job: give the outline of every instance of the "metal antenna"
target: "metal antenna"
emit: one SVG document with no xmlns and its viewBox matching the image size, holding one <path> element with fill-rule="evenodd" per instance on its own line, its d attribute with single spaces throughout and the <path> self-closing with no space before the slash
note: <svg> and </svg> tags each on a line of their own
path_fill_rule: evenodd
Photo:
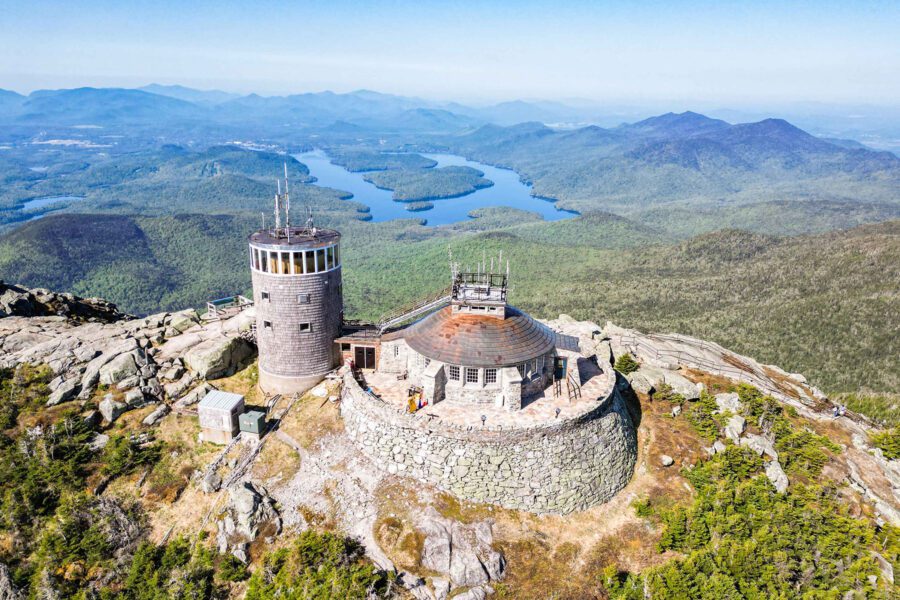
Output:
<svg viewBox="0 0 900 600">
<path fill-rule="evenodd" d="M 290 202 L 289 193 L 288 174 L 287 165 L 284 161 L 284 170 L 285 190 L 284 194 L 285 204 L 285 215 L 286 227 L 290 228 Z"/>
<path fill-rule="evenodd" d="M 275 198 L 274 206 L 275 226 L 275 234 L 277 237 L 278 231 L 280 228 L 280 207 L 281 189 L 280 180 L 276 180 L 277 184 L 277 192 Z"/>
</svg>

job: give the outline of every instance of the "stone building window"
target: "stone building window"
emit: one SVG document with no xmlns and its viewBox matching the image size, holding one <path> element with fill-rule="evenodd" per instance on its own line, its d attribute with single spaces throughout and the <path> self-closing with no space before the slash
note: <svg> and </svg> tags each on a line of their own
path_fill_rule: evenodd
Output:
<svg viewBox="0 0 900 600">
<path fill-rule="evenodd" d="M 351 344 L 349 343 L 341 343 L 341 351 L 343 352 L 347 352 L 351 351 Z"/>
<path fill-rule="evenodd" d="M 272 330 L 272 323 L 269 321 L 263 321 L 263 328 L 266 330 Z"/>
<path fill-rule="evenodd" d="M 399 345 L 395 345 L 393 348 L 393 353 L 394 357 L 398 357 L 399 355 Z"/>
<path fill-rule="evenodd" d="M 298 297 L 298 303 L 301 304 L 309 304 L 311 301 L 311 294 L 307 293 L 305 294 L 299 294 Z"/>
<path fill-rule="evenodd" d="M 489 369 L 485 369 L 484 376 L 484 382 L 487 386 L 487 384 L 495 384 L 497 381 L 497 369 L 491 368 L 487 368 Z"/>
<path fill-rule="evenodd" d="M 302 332 L 310 332 L 311 330 L 311 323 L 306 322 L 308 323 L 300 323 L 299 326 L 299 331 Z"/>
<path fill-rule="evenodd" d="M 479 379 L 478 378 L 478 368 L 465 368 L 465 383 L 478 383 Z"/>
<path fill-rule="evenodd" d="M 267 272 L 268 270 L 268 254 L 265 250 L 259 253 L 259 255 L 261 260 L 258 262 L 260 271 Z"/>
<path fill-rule="evenodd" d="M 261 294 L 261 300 L 266 301 L 270 300 L 270 294 L 266 291 L 262 291 Z"/>
<path fill-rule="evenodd" d="M 303 265 L 303 252 L 292 252 L 293 274 L 304 274 Z"/>
<path fill-rule="evenodd" d="M 460 366 L 450 365 L 448 368 L 448 376 L 450 380 L 455 381 L 460 381 Z"/>
<path fill-rule="evenodd" d="M 305 271 L 307 273 L 316 273 L 315 264 L 315 258 L 314 251 L 309 251 L 305 253 L 305 262 L 306 266 Z"/>
<path fill-rule="evenodd" d="M 427 367 L 428 367 L 431 361 L 431 359 L 429 358 L 425 358 L 424 361 L 424 366 Z"/>
</svg>

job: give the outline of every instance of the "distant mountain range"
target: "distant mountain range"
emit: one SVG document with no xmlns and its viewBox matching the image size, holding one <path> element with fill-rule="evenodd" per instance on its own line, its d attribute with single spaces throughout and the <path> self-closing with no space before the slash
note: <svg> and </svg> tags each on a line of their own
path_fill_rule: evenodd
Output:
<svg viewBox="0 0 900 600">
<path fill-rule="evenodd" d="M 637 217 L 652 206 L 671 205 L 673 210 L 694 207 L 728 209 L 750 203 L 814 200 L 848 208 L 853 200 L 863 203 L 900 204 L 900 158 L 891 153 L 875 151 L 847 141 L 818 138 L 781 119 L 767 119 L 754 123 L 732 124 L 691 112 L 670 113 L 608 129 L 593 126 L 572 130 L 557 130 L 538 123 L 525 123 L 509 127 L 487 125 L 473 131 L 442 138 L 449 150 L 485 162 L 512 168 L 534 183 L 537 194 L 563 200 L 561 206 L 582 212 L 601 209 Z"/>
<path fill-rule="evenodd" d="M 135 89 L 111 88 L 82 88 L 67 90 L 39 90 L 26 96 L 0 89 L 0 124 L 13 127 L 40 125 L 51 127 L 97 126 L 106 128 L 143 126 L 145 130 L 156 131 L 162 123 L 186 126 L 189 131 L 241 135 L 250 130 L 267 134 L 283 133 L 285 129 L 330 132 L 448 132 L 490 124 L 509 126 L 527 122 L 537 122 L 560 129 L 575 129 L 594 124 L 609 128 L 653 114 L 653 109 L 576 100 L 562 102 L 517 100 L 482 106 L 467 105 L 459 102 L 440 102 L 363 90 L 346 93 L 322 92 L 280 96 L 242 95 L 216 90 L 200 90 L 178 85 L 154 84 Z M 716 108 L 710 113 L 731 122 L 760 120 L 773 114 L 779 114 L 820 137 L 837 139 L 838 143 L 859 144 L 900 152 L 900 108 L 880 107 L 829 107 L 817 105 L 799 105 L 783 111 L 775 110 L 765 113 Z M 694 113 L 682 113 L 678 120 L 684 127 L 690 127 Z M 648 130 L 659 125 L 649 118 L 641 124 Z"/>
</svg>

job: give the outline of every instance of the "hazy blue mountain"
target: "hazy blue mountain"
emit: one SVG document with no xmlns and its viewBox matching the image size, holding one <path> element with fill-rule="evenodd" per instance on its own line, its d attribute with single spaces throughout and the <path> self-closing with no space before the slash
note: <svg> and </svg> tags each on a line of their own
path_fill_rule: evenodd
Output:
<svg viewBox="0 0 900 600">
<path fill-rule="evenodd" d="M 682 137 L 712 132 L 727 129 L 730 125 L 724 121 L 710 118 L 701 114 L 689 111 L 678 114 L 672 112 L 653 117 L 631 124 L 625 124 L 617 128 L 628 133 L 648 137 Z"/>
<path fill-rule="evenodd" d="M 216 105 L 240 97 L 240 95 L 219 90 L 201 90 L 178 85 L 163 85 L 154 83 L 137 89 L 155 94 L 174 98 L 201 105 Z"/>
<path fill-rule="evenodd" d="M 121 124 L 158 126 L 171 119 L 199 119 L 207 114 L 204 109 L 186 101 L 132 89 L 108 88 L 97 89 L 88 87 L 66 90 L 44 90 L 32 93 L 23 104 L 19 121 L 41 124 L 74 125 L 98 125 Z"/>
<path fill-rule="evenodd" d="M 9 120 L 18 115 L 24 102 L 26 97 L 12 91 L 0 89 L 0 120 Z"/>
</svg>

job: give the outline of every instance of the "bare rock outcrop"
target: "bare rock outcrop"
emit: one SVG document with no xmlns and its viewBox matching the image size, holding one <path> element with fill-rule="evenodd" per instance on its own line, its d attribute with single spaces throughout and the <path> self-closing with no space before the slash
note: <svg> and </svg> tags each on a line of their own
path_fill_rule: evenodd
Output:
<svg viewBox="0 0 900 600">
<path fill-rule="evenodd" d="M 13 583 L 7 565 L 0 563 L 0 600 L 20 600 L 23 596 Z"/>
<path fill-rule="evenodd" d="M 423 567 L 449 577 L 452 588 L 475 588 L 503 578 L 506 565 L 504 555 L 493 548 L 492 522 L 488 521 L 466 524 L 444 518 L 430 506 L 417 526 L 425 535 L 421 559 Z"/>
<path fill-rule="evenodd" d="M 121 413 L 145 405 L 178 400 L 201 380 L 228 375 L 254 355 L 256 349 L 246 339 L 245 331 L 254 318 L 252 308 L 233 317 L 211 322 L 202 322 L 193 309 L 172 314 L 164 313 L 137 318 L 113 312 L 113 305 L 100 301 L 76 299 L 70 301 L 100 308 L 97 314 L 87 312 L 87 308 L 65 312 L 68 316 L 48 314 L 49 308 L 22 308 L 24 302 L 36 302 L 41 306 L 60 306 L 60 302 L 69 301 L 69 295 L 3 286 L 6 301 L 18 307 L 15 312 L 1 311 L 0 320 L 0 367 L 15 368 L 23 364 L 48 365 L 54 376 L 49 385 L 48 407 L 72 401 L 96 399 L 98 388 L 104 385 L 109 394 L 99 404 L 100 411 L 109 423 L 114 421 Z M 158 408 L 148 423 L 155 423 L 166 415 L 169 409 Z"/>
<path fill-rule="evenodd" d="M 249 482 L 242 482 L 228 488 L 229 503 L 224 515 L 217 523 L 217 546 L 220 553 L 230 552 L 242 562 L 248 562 L 247 547 L 264 529 L 270 538 L 281 532 L 282 521 L 273 500 L 262 486 Z"/>
<path fill-rule="evenodd" d="M 56 316 L 79 321 L 113 322 L 129 318 L 129 316 L 118 311 L 116 305 L 99 298 L 83 298 L 67 293 L 57 293 L 44 289 L 30 289 L 24 286 L 7 284 L 0 280 L 0 317 L 7 316 L 39 317 Z"/>
</svg>

